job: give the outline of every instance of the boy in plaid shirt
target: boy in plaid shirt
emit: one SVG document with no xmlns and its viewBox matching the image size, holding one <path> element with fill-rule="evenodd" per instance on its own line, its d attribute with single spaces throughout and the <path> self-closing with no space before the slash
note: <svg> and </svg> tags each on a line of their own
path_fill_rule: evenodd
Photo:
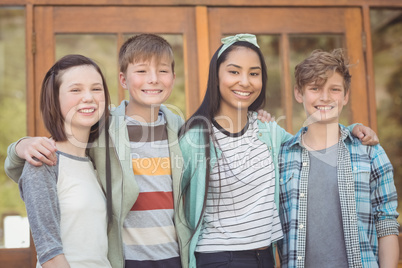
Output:
<svg viewBox="0 0 402 268">
<path fill-rule="evenodd" d="M 393 177 L 393 168 L 381 145 L 365 146 L 343 126 L 339 124 L 339 117 L 343 107 L 348 102 L 351 78 L 348 68 L 348 64 L 341 49 L 337 49 L 330 53 L 317 50 L 295 67 L 296 85 L 294 91 L 296 100 L 303 104 L 307 117 L 304 126 L 293 138 L 282 145 L 279 165 L 280 171 L 280 206 L 279 211 L 284 234 L 284 238 L 279 244 L 282 267 L 397 267 L 399 256 L 397 210 L 397 195 Z"/>
</svg>

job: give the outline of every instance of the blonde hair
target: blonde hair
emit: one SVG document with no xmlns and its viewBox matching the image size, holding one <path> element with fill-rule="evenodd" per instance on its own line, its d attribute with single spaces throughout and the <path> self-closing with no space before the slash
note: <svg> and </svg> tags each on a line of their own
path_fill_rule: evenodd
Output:
<svg viewBox="0 0 402 268">
<path fill-rule="evenodd" d="M 173 51 L 171 45 L 163 38 L 157 35 L 153 34 L 140 34 L 130 38 L 121 46 L 119 54 L 119 62 L 120 72 L 125 73 L 127 70 L 129 64 L 132 63 L 142 61 L 146 61 L 150 60 L 154 57 L 158 61 L 166 57 L 172 62 L 171 68 L 174 74 L 174 60 Z"/>
</svg>

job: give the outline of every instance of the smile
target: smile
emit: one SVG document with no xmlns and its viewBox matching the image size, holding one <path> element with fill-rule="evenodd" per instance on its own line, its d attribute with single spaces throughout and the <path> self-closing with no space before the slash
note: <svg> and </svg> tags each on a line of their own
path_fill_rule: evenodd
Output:
<svg viewBox="0 0 402 268">
<path fill-rule="evenodd" d="M 162 90 L 143 90 L 141 91 L 147 94 L 158 94 L 162 92 Z"/>
<path fill-rule="evenodd" d="M 237 91 L 233 91 L 236 95 L 244 96 L 248 96 L 252 93 L 250 92 L 245 92 Z"/>
<path fill-rule="evenodd" d="M 318 106 L 316 107 L 315 108 L 322 111 L 330 110 L 334 108 L 335 107 L 329 106 Z"/>
<path fill-rule="evenodd" d="M 80 109 L 79 112 L 84 113 L 92 113 L 96 110 L 94 108 L 90 108 L 88 109 Z"/>
</svg>

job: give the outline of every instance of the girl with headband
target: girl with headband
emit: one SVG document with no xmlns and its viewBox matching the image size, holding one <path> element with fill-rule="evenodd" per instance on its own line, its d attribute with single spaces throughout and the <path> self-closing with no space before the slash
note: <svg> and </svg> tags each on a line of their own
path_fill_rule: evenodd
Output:
<svg viewBox="0 0 402 268">
<path fill-rule="evenodd" d="M 192 117 L 183 126 L 180 142 L 185 164 L 182 184 L 186 218 L 193 233 L 189 246 L 189 255 L 190 267 L 216 267 L 222 265 L 226 267 L 274 267 L 274 261 L 272 244 L 283 236 L 277 209 L 278 191 L 277 156 L 281 144 L 292 136 L 274 122 L 263 123 L 257 119 L 256 111 L 264 106 L 267 73 L 265 61 L 253 34 L 239 34 L 222 39 L 223 44 L 216 52 L 211 60 L 207 90 L 202 104 Z"/>
<path fill-rule="evenodd" d="M 184 170 L 182 180 L 182 193 L 187 223 L 192 232 L 192 236 L 189 242 L 189 267 L 274 267 L 274 245 L 283 235 L 278 213 L 279 181 L 278 157 L 281 144 L 293 136 L 274 122 L 264 123 L 257 119 L 256 111 L 264 106 L 267 80 L 267 67 L 254 35 L 248 34 L 240 34 L 223 38 L 221 47 L 215 52 L 210 63 L 209 76 L 206 93 L 202 104 L 181 129 L 180 145 L 184 160 Z M 354 133 L 357 137 L 360 131 L 370 133 L 370 129 L 356 127 Z"/>
</svg>

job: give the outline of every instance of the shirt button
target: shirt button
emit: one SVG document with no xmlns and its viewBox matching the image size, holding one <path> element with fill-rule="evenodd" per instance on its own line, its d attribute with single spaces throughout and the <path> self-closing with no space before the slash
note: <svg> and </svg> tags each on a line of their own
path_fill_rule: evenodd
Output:
<svg viewBox="0 0 402 268">
<path fill-rule="evenodd" d="M 303 229 L 304 227 L 303 223 L 302 225 L 301 223 L 299 226 L 300 229 Z"/>
<path fill-rule="evenodd" d="M 356 167 L 354 167 L 353 170 L 356 171 L 359 169 Z"/>
<path fill-rule="evenodd" d="M 283 182 L 283 179 L 281 177 L 280 182 Z"/>
<path fill-rule="evenodd" d="M 262 133 L 259 133 L 260 138 L 262 135 Z"/>
<path fill-rule="evenodd" d="M 297 259 L 300 260 L 302 259 L 302 256 L 298 256 Z"/>
<path fill-rule="evenodd" d="M 306 195 L 303 193 L 301 193 L 300 196 L 303 197 Z"/>
<path fill-rule="evenodd" d="M 307 162 L 303 162 L 302 166 L 303 164 L 303 166 L 307 166 Z"/>
</svg>

